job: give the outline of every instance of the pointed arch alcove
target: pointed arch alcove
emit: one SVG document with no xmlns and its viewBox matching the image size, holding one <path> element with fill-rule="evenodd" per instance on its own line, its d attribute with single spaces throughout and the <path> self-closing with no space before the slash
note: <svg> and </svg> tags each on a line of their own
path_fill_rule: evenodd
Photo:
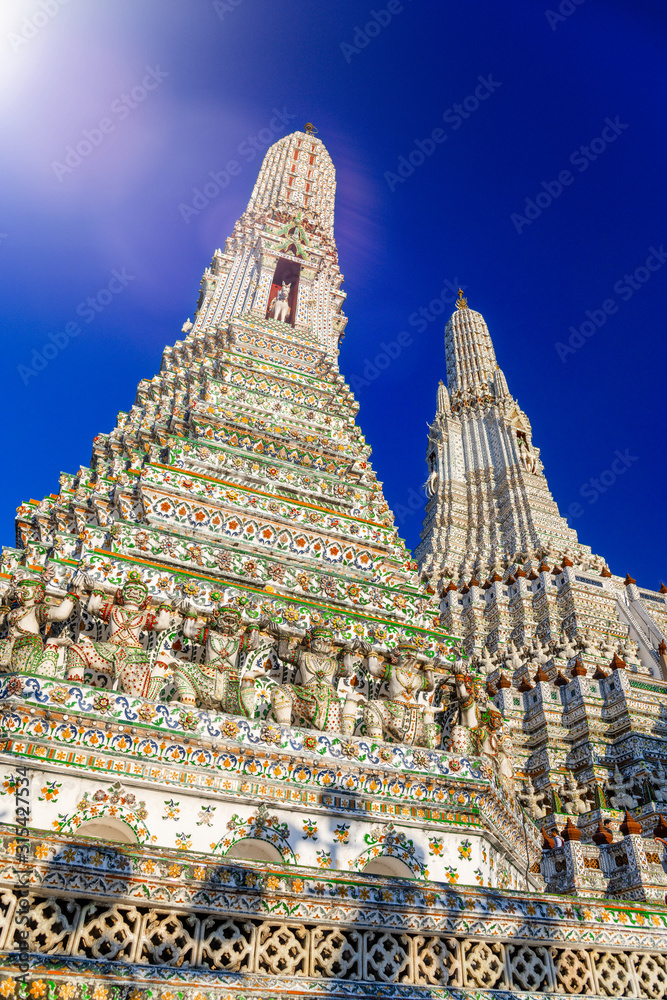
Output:
<svg viewBox="0 0 667 1000">
<path fill-rule="evenodd" d="M 280 257 L 276 262 L 269 293 L 266 315 L 269 319 L 273 318 L 273 304 L 278 293 L 282 288 L 283 283 L 290 286 L 287 302 L 290 310 L 287 322 L 290 326 L 295 326 L 301 265 L 296 261 Z"/>
</svg>

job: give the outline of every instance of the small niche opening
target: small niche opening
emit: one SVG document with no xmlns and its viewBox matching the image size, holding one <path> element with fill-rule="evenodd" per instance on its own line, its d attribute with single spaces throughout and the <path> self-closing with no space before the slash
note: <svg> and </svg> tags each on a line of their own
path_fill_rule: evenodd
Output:
<svg viewBox="0 0 667 1000">
<path fill-rule="evenodd" d="M 277 262 L 272 281 L 267 310 L 267 318 L 280 318 L 281 304 L 283 300 L 283 285 L 289 286 L 286 300 L 289 310 L 288 316 L 283 321 L 295 327 L 296 311 L 300 273 L 301 267 L 299 263 L 280 258 Z M 278 305 L 274 305 L 278 297 Z"/>
<path fill-rule="evenodd" d="M 77 835 L 127 844 L 137 844 L 137 838 L 131 827 L 122 821 L 108 816 L 103 816 L 98 820 L 94 820 L 83 823 L 76 831 Z"/>
<path fill-rule="evenodd" d="M 235 843 L 228 851 L 225 856 L 228 859 L 248 860 L 269 863 L 281 863 L 283 860 L 282 856 L 275 846 L 259 839 L 243 838 Z"/>
<path fill-rule="evenodd" d="M 372 859 L 364 866 L 363 871 L 366 874 L 372 874 L 387 877 L 414 878 L 414 874 L 405 862 L 392 856 L 382 855 Z"/>
</svg>

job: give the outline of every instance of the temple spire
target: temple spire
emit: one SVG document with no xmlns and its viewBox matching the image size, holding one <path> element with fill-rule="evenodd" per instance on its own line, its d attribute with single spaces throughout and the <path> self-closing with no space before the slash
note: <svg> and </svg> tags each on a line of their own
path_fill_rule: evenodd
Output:
<svg viewBox="0 0 667 1000">
<path fill-rule="evenodd" d="M 448 391 L 442 380 L 440 380 L 437 395 L 437 413 L 450 413 L 451 411 Z"/>
<path fill-rule="evenodd" d="M 333 230 L 335 191 L 335 170 L 330 155 L 321 140 L 311 131 L 315 127 L 309 122 L 304 132 L 297 131 L 282 138 L 269 148 L 265 156 L 247 208 L 248 212 L 284 210 L 293 215 L 301 209 L 307 213 L 320 228 L 332 236 Z"/>
<path fill-rule="evenodd" d="M 445 341 L 447 368 L 447 383 L 450 393 L 454 390 L 468 390 L 477 391 L 488 388 L 493 382 L 497 361 L 489 330 L 481 314 L 469 308 L 461 291 L 456 310 L 452 315 L 445 329 Z"/>
<path fill-rule="evenodd" d="M 436 578 L 444 573 L 459 579 L 471 573 L 482 574 L 496 572 L 499 565 L 507 565 L 517 553 L 550 543 L 563 550 L 578 544 L 576 534 L 559 514 L 543 473 L 539 450 L 533 445 L 530 421 L 510 392 L 504 375 L 499 367 L 489 330 L 482 315 L 469 308 L 461 290 L 455 308 L 445 328 L 447 386 L 438 386 L 436 418 L 430 428 L 427 455 L 430 489 L 422 540 L 415 554 L 423 573 Z"/>
<path fill-rule="evenodd" d="M 190 336 L 216 329 L 233 318 L 243 316 L 260 321 L 276 319 L 284 323 L 283 333 L 299 342 L 313 344 L 331 358 L 336 357 L 346 324 L 342 308 L 345 297 L 333 234 L 333 224 L 336 183 L 334 166 L 324 144 L 310 132 L 297 131 L 280 139 L 266 151 L 246 212 L 236 224 L 232 235 L 215 255 L 202 280 L 200 300 Z"/>
</svg>

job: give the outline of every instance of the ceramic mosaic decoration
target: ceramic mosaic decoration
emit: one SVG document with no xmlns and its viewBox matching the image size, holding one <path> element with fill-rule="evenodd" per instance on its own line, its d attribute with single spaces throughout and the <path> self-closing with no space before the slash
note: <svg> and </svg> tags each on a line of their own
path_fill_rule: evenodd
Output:
<svg viewBox="0 0 667 1000">
<path fill-rule="evenodd" d="M 51 1000 L 272 1000 L 280 995 L 345 998 L 664 996 L 667 982 L 663 801 L 667 803 L 663 720 L 664 598 L 619 581 L 575 539 L 548 492 L 528 422 L 506 390 L 483 319 L 462 301 L 447 328 L 449 394 L 442 385 L 428 447 L 430 501 L 417 564 L 397 533 L 337 359 L 346 324 L 333 228 L 336 174 L 326 149 L 308 125 L 269 148 L 246 211 L 203 275 L 195 316 L 113 430 L 94 439 L 91 465 L 61 476 L 59 493 L 18 507 L 17 547 L 2 551 L 0 655 L 0 803 L 2 996 Z"/>
</svg>

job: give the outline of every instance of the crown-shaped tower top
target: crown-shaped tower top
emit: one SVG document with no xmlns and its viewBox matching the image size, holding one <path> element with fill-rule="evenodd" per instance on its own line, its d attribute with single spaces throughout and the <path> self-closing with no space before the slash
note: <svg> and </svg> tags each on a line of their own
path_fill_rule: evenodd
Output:
<svg viewBox="0 0 667 1000">
<path fill-rule="evenodd" d="M 335 170 L 331 158 L 322 141 L 309 132 L 297 131 L 279 140 L 267 151 L 248 205 L 248 212 L 262 210 L 270 212 L 277 209 L 285 210 L 293 214 L 302 210 L 316 218 L 322 229 L 331 235 L 333 230 L 335 191 Z"/>
<path fill-rule="evenodd" d="M 482 315 L 467 307 L 467 301 L 461 294 L 456 309 L 445 328 L 445 342 L 447 369 L 447 383 L 450 393 L 455 390 L 478 390 L 492 385 L 497 364 L 495 352 L 489 331 Z"/>
<path fill-rule="evenodd" d="M 333 234 L 335 191 L 335 172 L 331 158 L 322 142 L 309 131 L 297 131 L 279 140 L 266 151 L 247 209 L 222 249 L 217 250 L 210 267 L 204 273 L 195 321 L 189 330 L 193 336 L 218 329 L 233 318 L 242 316 L 256 322 L 279 321 L 281 336 L 288 341 L 317 346 L 331 358 L 336 356 L 346 323 L 342 308 L 345 297 Z"/>
</svg>

